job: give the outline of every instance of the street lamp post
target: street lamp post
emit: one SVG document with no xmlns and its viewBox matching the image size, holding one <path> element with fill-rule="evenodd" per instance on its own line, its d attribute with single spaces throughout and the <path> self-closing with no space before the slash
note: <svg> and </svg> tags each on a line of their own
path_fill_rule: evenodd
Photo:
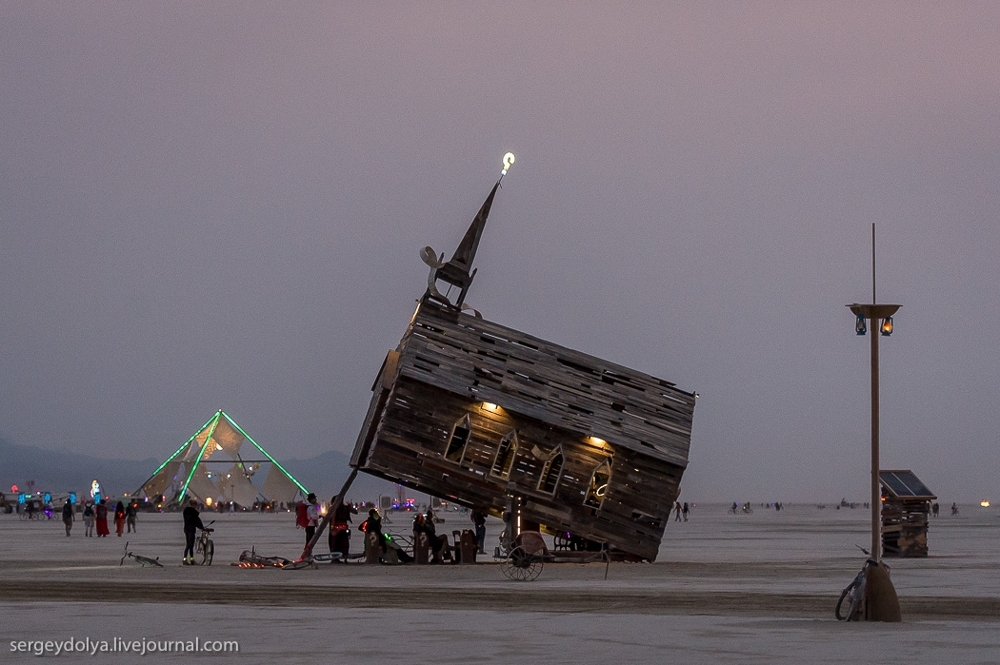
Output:
<svg viewBox="0 0 1000 665">
<path fill-rule="evenodd" d="M 877 304 L 875 272 L 875 224 L 872 225 L 872 304 L 854 303 L 848 306 L 856 318 L 855 330 L 858 335 L 870 334 L 871 400 L 871 542 L 870 559 L 874 561 L 874 565 L 866 565 L 862 572 L 867 572 L 866 581 L 862 583 L 863 591 L 864 620 L 901 622 L 898 598 L 886 568 L 882 562 L 880 467 L 879 454 L 879 337 L 892 335 L 893 329 L 893 315 L 901 306 L 897 304 Z"/>
<path fill-rule="evenodd" d="M 878 340 L 879 336 L 890 336 L 893 331 L 893 321 L 892 317 L 901 306 L 896 304 L 877 304 L 876 290 L 875 253 L 875 223 L 872 227 L 872 304 L 864 304 L 854 303 L 848 306 L 856 318 L 856 332 L 860 337 L 870 330 L 871 404 L 871 505 L 872 527 L 871 557 L 880 563 L 882 558 L 881 527 L 881 495 L 879 483 L 880 462 L 879 457 L 879 355 Z"/>
</svg>

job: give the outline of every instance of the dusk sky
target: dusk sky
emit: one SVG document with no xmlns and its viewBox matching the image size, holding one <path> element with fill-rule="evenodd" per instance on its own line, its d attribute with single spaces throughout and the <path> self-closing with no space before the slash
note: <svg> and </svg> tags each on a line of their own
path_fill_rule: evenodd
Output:
<svg viewBox="0 0 1000 665">
<path fill-rule="evenodd" d="M 0 440 L 105 457 L 164 459 L 221 407 L 278 459 L 352 450 L 385 352 L 396 345 L 427 282 L 420 247 L 451 254 L 498 176 L 505 151 L 516 153 L 481 242 L 468 302 L 492 321 L 648 373 L 699 393 L 682 501 L 864 501 L 869 493 L 869 338 L 856 337 L 849 302 L 871 302 L 871 224 L 877 223 L 877 300 L 901 305 L 893 337 L 882 339 L 882 467 L 911 469 L 944 501 L 1000 500 L 997 454 L 1000 428 L 1000 271 L 1000 4 L 966 2 L 900 3 L 178 2 L 61 3 L 3 0 L 0 14 Z"/>
</svg>

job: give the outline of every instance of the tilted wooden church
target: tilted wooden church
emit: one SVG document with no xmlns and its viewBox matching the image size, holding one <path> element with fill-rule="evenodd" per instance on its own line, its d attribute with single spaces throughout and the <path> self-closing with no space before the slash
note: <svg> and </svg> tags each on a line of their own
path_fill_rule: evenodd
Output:
<svg viewBox="0 0 1000 665">
<path fill-rule="evenodd" d="M 373 387 L 374 394 L 351 460 L 352 467 L 423 492 L 501 517 L 511 495 L 521 502 L 522 528 L 574 536 L 609 547 L 627 558 L 654 560 L 687 463 L 696 395 L 661 379 L 548 342 L 463 311 L 464 300 L 475 273 L 471 266 L 500 181 L 495 184 L 452 259 L 446 262 L 427 247 L 420 254 L 431 267 L 427 288 L 398 347 L 387 354 Z M 451 301 L 437 287 L 447 285 L 458 292 Z"/>
</svg>

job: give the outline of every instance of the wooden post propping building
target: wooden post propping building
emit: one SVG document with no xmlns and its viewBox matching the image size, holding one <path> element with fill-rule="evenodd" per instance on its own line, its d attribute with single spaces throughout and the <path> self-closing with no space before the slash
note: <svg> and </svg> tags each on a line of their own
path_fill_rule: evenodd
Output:
<svg viewBox="0 0 1000 665">
<path fill-rule="evenodd" d="M 548 342 L 463 311 L 464 299 L 475 273 L 472 262 L 497 189 L 498 180 L 453 257 L 446 263 L 427 247 L 420 253 L 431 268 L 428 286 L 398 347 L 387 354 L 373 386 L 373 397 L 351 459 L 352 468 L 501 517 L 511 495 L 520 501 L 522 528 L 573 536 L 588 546 L 608 547 L 624 558 L 654 560 L 687 463 L 696 395 L 661 379 Z M 458 289 L 458 297 L 452 302 L 437 287 L 445 285 Z"/>
</svg>

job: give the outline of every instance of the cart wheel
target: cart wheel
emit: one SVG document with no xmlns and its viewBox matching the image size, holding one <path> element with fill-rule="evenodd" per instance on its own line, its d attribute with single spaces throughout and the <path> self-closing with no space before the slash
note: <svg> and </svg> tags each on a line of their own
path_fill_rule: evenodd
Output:
<svg viewBox="0 0 1000 665">
<path fill-rule="evenodd" d="M 501 572 L 509 579 L 517 581 L 531 581 L 537 578 L 541 573 L 543 566 L 543 562 L 540 556 L 528 553 L 521 547 L 516 547 L 510 553 L 507 558 L 500 562 Z"/>
</svg>

